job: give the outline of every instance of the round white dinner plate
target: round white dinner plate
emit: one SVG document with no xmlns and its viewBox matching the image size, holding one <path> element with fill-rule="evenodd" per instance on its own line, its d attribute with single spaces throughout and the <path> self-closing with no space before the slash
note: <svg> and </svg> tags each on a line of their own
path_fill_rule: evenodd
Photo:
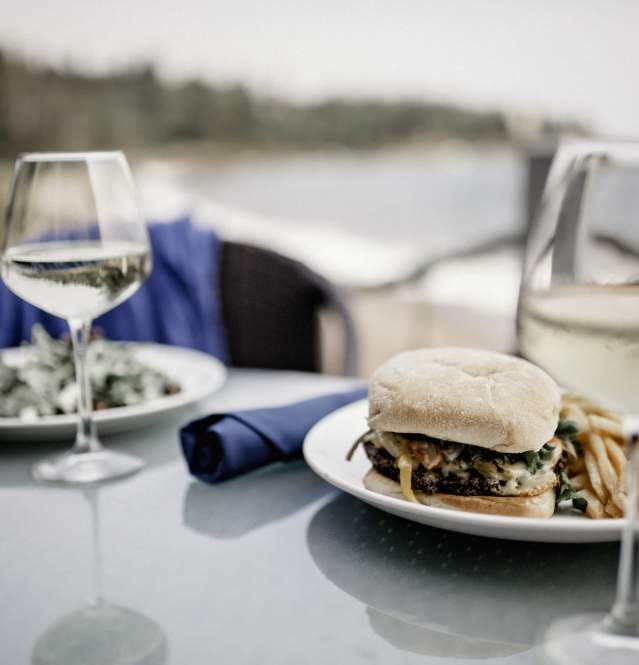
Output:
<svg viewBox="0 0 639 665">
<path fill-rule="evenodd" d="M 112 408 L 94 412 L 94 417 L 100 434 L 111 434 L 136 429 L 152 423 L 162 417 L 208 396 L 222 387 L 226 380 L 226 368 L 219 360 L 205 353 L 191 349 L 167 345 L 148 343 L 130 343 L 137 358 L 146 365 L 162 372 L 181 387 L 180 392 L 149 401 L 138 405 Z M 36 419 L 0 418 L 0 441 L 35 441 L 58 440 L 73 437 L 77 424 L 76 414 L 40 417 Z M 20 355 L 29 351 L 27 347 L 2 350 L 2 356 L 9 362 L 18 361 Z"/>
<path fill-rule="evenodd" d="M 341 408 L 322 419 L 307 434 L 304 444 L 304 457 L 311 468 L 321 477 L 334 486 L 386 512 L 426 525 L 474 535 L 525 541 L 581 543 L 614 541 L 619 539 L 624 520 L 620 519 L 592 520 L 571 511 L 545 519 L 486 515 L 421 505 L 372 492 L 364 487 L 362 480 L 371 465 L 360 445 L 350 462 L 346 460 L 346 455 L 352 444 L 366 430 L 367 400 L 362 400 Z"/>
</svg>

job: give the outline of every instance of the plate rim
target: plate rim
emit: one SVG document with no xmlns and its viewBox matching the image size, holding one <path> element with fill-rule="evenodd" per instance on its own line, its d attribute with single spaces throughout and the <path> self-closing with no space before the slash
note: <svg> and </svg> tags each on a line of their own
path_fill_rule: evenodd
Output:
<svg viewBox="0 0 639 665">
<path fill-rule="evenodd" d="M 494 515 L 486 515 L 412 503 L 396 498 L 373 492 L 362 485 L 358 486 L 326 469 L 322 463 L 321 458 L 315 455 L 315 449 L 320 447 L 321 431 L 351 412 L 361 414 L 368 400 L 362 399 L 335 410 L 316 423 L 308 432 L 303 442 L 303 454 L 307 463 L 315 473 L 334 486 L 368 503 L 397 514 L 393 509 L 412 516 L 430 515 L 432 519 L 429 523 L 440 528 L 450 528 L 443 523 L 455 526 L 471 528 L 483 527 L 494 532 L 503 531 L 500 535 L 486 532 L 485 536 L 511 538 L 514 531 L 526 531 L 532 534 L 543 535 L 549 531 L 553 533 L 560 531 L 565 535 L 572 535 L 576 540 L 562 539 L 562 542 L 592 542 L 619 539 L 625 519 L 612 519 L 592 520 L 578 516 L 554 515 L 549 519 Z M 592 541 L 587 540 L 589 536 L 579 537 L 589 533 L 593 537 Z M 558 539 L 548 538 L 547 542 L 558 542 Z M 346 442 L 344 452 L 349 448 Z M 344 457 L 343 464 L 347 463 Z M 423 523 L 427 522 L 415 519 Z"/>
<path fill-rule="evenodd" d="M 160 412 L 171 411 L 196 402 L 214 393 L 224 385 L 228 378 L 227 368 L 221 360 L 198 349 L 154 342 L 112 341 L 113 344 L 134 347 L 135 352 L 153 351 L 191 357 L 204 361 L 212 367 L 216 365 L 216 374 L 211 373 L 209 381 L 189 391 L 181 391 L 172 395 L 163 396 L 140 404 L 110 408 L 93 412 L 93 418 L 96 423 L 110 423 L 130 418 L 144 417 L 154 415 Z M 6 431 L 42 429 L 49 427 L 59 428 L 77 425 L 77 414 L 60 414 L 24 420 L 18 417 L 0 417 L 0 436 Z M 16 353 L 28 349 L 28 347 L 9 347 L 0 349 L 0 357 L 6 353 Z"/>
</svg>

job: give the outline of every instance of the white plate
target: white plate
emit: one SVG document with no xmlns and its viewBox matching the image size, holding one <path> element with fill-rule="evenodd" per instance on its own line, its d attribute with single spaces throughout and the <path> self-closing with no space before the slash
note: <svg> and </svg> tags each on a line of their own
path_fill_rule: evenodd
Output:
<svg viewBox="0 0 639 665">
<path fill-rule="evenodd" d="M 525 541 L 582 543 L 615 541 L 619 539 L 624 520 L 618 519 L 592 520 L 577 514 L 556 515 L 549 519 L 527 518 L 485 515 L 421 505 L 372 492 L 364 487 L 362 479 L 371 466 L 361 445 L 349 463 L 345 457 L 352 444 L 366 429 L 367 401 L 362 400 L 341 408 L 318 422 L 307 435 L 304 444 L 304 457 L 312 469 L 321 477 L 336 487 L 382 510 L 419 523 L 450 530 L 475 535 Z"/>
<path fill-rule="evenodd" d="M 180 385 L 180 392 L 133 406 L 113 408 L 95 412 L 94 417 L 100 434 L 112 434 L 135 429 L 149 424 L 174 411 L 208 396 L 220 388 L 226 382 L 226 369 L 220 361 L 210 355 L 191 349 L 159 344 L 131 344 L 138 359 L 148 365 L 165 373 L 171 380 Z M 23 420 L 19 418 L 0 418 L 0 440 L 11 441 L 38 441 L 67 439 L 74 436 L 77 420 L 76 415 L 56 415 L 30 420 Z M 21 348 L 2 350 L 2 356 L 13 362 L 25 351 Z"/>
</svg>

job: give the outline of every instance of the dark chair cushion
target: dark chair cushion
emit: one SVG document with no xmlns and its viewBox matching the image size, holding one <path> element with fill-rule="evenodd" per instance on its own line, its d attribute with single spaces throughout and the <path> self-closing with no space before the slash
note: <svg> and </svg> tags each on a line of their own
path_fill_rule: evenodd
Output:
<svg viewBox="0 0 639 665">
<path fill-rule="evenodd" d="M 326 283 L 300 263 L 265 249 L 232 242 L 223 242 L 220 277 L 223 318 L 226 326 L 230 361 L 233 366 L 294 370 L 316 372 L 320 371 L 320 347 L 319 308 L 327 302 Z"/>
</svg>

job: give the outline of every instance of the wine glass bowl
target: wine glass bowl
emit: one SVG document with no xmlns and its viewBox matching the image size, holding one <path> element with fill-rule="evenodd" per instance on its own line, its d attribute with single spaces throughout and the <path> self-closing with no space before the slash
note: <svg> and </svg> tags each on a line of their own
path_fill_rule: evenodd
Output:
<svg viewBox="0 0 639 665">
<path fill-rule="evenodd" d="M 32 153 L 19 156 L 15 166 L 2 237 L 1 254 L 2 277 L 7 287 L 24 300 L 50 314 L 66 319 L 69 325 L 74 351 L 78 397 L 79 426 L 74 447 L 68 454 L 46 460 L 33 468 L 36 479 L 72 483 L 87 483 L 119 477 L 139 470 L 144 463 L 131 455 L 105 450 L 99 442 L 91 415 L 91 385 L 86 363 L 86 349 L 93 319 L 111 309 L 132 295 L 149 275 L 152 265 L 149 239 L 138 205 L 132 177 L 125 156 L 120 152 Z"/>
<path fill-rule="evenodd" d="M 98 153 L 44 154 L 22 155 L 18 158 L 8 207 L 2 261 L 2 276 L 8 287 L 23 299 L 49 313 L 66 319 L 96 317 L 132 295 L 149 273 L 151 268 L 148 238 L 135 202 L 135 193 L 126 161 L 122 153 Z"/>
<path fill-rule="evenodd" d="M 623 416 L 629 454 L 626 514 L 623 532 L 616 601 L 610 613 L 603 618 L 572 617 L 556 624 L 550 631 L 547 654 L 553 662 L 571 663 L 634 662 L 639 661 L 638 542 L 636 518 L 637 506 L 637 442 L 639 400 L 639 278 L 639 143 L 620 142 L 568 141 L 560 145 L 550 171 L 542 202 L 528 237 L 518 309 L 518 336 L 523 354 L 551 374 L 560 385 L 580 393 Z"/>
</svg>

